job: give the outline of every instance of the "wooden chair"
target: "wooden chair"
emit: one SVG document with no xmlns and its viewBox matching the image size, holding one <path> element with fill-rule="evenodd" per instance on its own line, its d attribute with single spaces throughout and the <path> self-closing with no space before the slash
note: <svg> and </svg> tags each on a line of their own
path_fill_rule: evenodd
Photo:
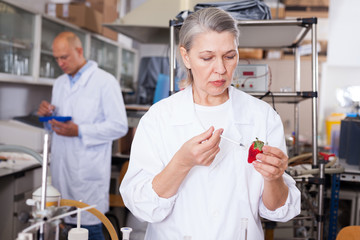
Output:
<svg viewBox="0 0 360 240">
<path fill-rule="evenodd" d="M 125 207 L 124 203 L 120 194 L 110 194 L 109 197 L 109 203 L 110 207 Z M 126 172 L 128 168 L 129 162 L 130 161 L 127 161 L 123 163 L 121 168 L 119 177 L 118 178 L 119 184 L 120 184 L 125 175 Z"/>
<path fill-rule="evenodd" d="M 339 232 L 336 238 L 336 240 L 359 240 L 360 238 L 360 226 L 349 226 L 342 228 Z"/>
</svg>

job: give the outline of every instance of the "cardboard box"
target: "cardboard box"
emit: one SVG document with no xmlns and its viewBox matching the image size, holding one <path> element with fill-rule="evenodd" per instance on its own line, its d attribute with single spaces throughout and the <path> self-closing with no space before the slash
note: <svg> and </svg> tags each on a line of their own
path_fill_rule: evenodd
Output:
<svg viewBox="0 0 360 240">
<path fill-rule="evenodd" d="M 321 18 L 328 18 L 328 11 L 300 11 L 286 10 L 285 14 L 285 18 L 310 18 L 314 17 Z"/>
<path fill-rule="evenodd" d="M 239 59 L 263 59 L 263 51 L 262 49 L 248 48 L 239 48 Z"/>
<path fill-rule="evenodd" d="M 105 5 L 103 9 L 103 23 L 113 23 L 118 17 L 118 13 L 116 9 L 116 7 L 113 7 L 109 5 Z M 106 27 L 102 27 L 102 35 L 116 41 L 118 40 L 118 32 L 112 30 Z"/>
<path fill-rule="evenodd" d="M 96 33 L 102 33 L 102 21 L 103 17 L 101 13 L 89 7 L 84 3 L 80 3 L 78 4 L 56 4 L 56 17 L 62 19 L 80 27 L 92 31 Z"/>
<path fill-rule="evenodd" d="M 317 46 L 318 54 L 321 55 L 327 55 L 327 48 L 328 44 L 327 40 L 318 40 L 317 43 L 318 45 Z M 301 44 L 302 47 L 309 46 L 309 49 L 311 45 L 311 41 L 309 40 L 304 40 Z"/>
<path fill-rule="evenodd" d="M 285 17 L 285 7 L 273 8 L 272 7 L 270 8 L 272 19 L 284 19 Z"/>
<path fill-rule="evenodd" d="M 86 1 L 89 5 L 89 6 L 98 11 L 102 13 L 103 13 L 104 9 L 105 6 L 110 7 L 112 7 L 115 11 L 117 7 L 117 0 L 86 0 Z"/>
<path fill-rule="evenodd" d="M 266 54 L 266 59 L 274 59 L 278 60 L 283 58 L 283 50 L 266 50 L 265 53 L 266 53 L 265 56 Z"/>
<path fill-rule="evenodd" d="M 307 7 L 314 6 L 320 6 L 329 7 L 329 0 L 284 0 L 284 4 L 287 6 L 303 6 Z"/>
<path fill-rule="evenodd" d="M 87 0 L 86 3 L 92 8 L 101 13 L 103 17 L 102 22 L 103 23 L 111 23 L 115 21 L 118 17 L 117 8 L 117 1 L 115 0 Z M 102 27 L 101 32 L 102 35 L 115 41 L 119 40 L 118 39 L 118 33 L 106 27 Z"/>
</svg>

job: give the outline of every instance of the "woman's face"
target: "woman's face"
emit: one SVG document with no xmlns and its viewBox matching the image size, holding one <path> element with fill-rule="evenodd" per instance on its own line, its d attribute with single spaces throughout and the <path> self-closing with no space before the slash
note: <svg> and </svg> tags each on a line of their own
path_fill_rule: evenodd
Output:
<svg viewBox="0 0 360 240">
<path fill-rule="evenodd" d="M 238 62 L 238 53 L 236 41 L 233 35 L 229 32 L 224 32 L 220 33 L 213 31 L 210 31 L 199 34 L 194 38 L 192 48 L 187 52 L 183 46 L 180 50 L 185 66 L 192 71 L 194 80 L 193 83 L 194 99 L 196 103 L 201 104 L 209 105 L 222 103 L 228 99 L 228 94 L 226 90 L 231 83 L 233 74 Z M 218 102 L 214 101 L 213 100 L 218 98 Z"/>
</svg>

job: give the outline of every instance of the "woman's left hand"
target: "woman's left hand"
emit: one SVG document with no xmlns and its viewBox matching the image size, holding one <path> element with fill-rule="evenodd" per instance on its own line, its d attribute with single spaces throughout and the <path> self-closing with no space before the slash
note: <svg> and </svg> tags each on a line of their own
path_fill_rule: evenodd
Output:
<svg viewBox="0 0 360 240">
<path fill-rule="evenodd" d="M 280 179 L 287 168 L 288 164 L 288 158 L 286 154 L 281 150 L 278 148 L 269 146 L 265 146 L 262 148 L 263 152 L 264 153 L 261 153 L 257 154 L 256 159 L 260 161 L 254 161 L 253 164 L 255 168 L 264 178 L 264 180 L 269 182 Z"/>
</svg>

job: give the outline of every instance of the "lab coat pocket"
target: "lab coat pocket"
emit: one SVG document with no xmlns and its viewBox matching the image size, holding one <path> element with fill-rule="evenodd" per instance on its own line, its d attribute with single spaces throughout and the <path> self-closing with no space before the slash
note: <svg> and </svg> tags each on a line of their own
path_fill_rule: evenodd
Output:
<svg viewBox="0 0 360 240">
<path fill-rule="evenodd" d="M 90 147 L 85 150 L 87 151 L 83 153 L 83 157 L 80 160 L 80 174 L 82 179 L 84 180 L 91 181 L 95 181 L 103 178 L 106 174 L 105 174 L 108 169 L 106 165 L 105 160 L 103 157 L 103 145 L 95 145 L 97 146 Z"/>
</svg>

